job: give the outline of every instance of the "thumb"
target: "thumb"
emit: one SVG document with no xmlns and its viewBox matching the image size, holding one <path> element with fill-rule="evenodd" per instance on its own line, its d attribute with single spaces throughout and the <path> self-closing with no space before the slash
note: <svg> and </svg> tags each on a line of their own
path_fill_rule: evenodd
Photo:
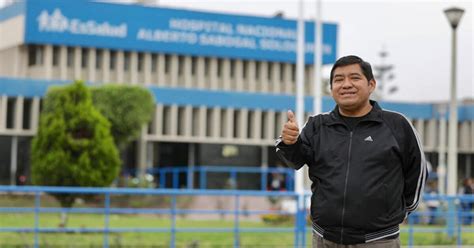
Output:
<svg viewBox="0 0 474 248">
<path fill-rule="evenodd" d="M 290 110 L 289 109 L 287 113 L 288 121 L 295 123 L 296 122 L 294 113 Z"/>
</svg>

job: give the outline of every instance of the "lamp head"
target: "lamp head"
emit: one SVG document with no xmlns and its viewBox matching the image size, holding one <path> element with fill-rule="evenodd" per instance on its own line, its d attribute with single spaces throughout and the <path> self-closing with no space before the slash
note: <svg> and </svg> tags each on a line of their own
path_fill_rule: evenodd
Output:
<svg viewBox="0 0 474 248">
<path fill-rule="evenodd" d="M 453 29 L 456 29 L 463 15 L 464 11 L 465 10 L 460 8 L 454 7 L 452 7 L 445 10 L 444 11 L 445 14 Z"/>
</svg>

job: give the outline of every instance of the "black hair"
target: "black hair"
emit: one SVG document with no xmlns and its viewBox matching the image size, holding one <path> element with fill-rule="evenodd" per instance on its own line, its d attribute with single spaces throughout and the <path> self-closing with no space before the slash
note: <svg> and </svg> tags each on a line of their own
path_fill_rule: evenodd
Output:
<svg viewBox="0 0 474 248">
<path fill-rule="evenodd" d="M 372 69 L 370 64 L 359 57 L 354 55 L 348 55 L 350 56 L 345 56 L 338 59 L 333 66 L 331 70 L 330 77 L 330 85 L 332 89 L 332 82 L 334 74 L 334 72 L 336 68 L 350 65 L 354 64 L 358 64 L 361 68 L 362 72 L 367 79 L 369 81 L 374 79 Z"/>
</svg>

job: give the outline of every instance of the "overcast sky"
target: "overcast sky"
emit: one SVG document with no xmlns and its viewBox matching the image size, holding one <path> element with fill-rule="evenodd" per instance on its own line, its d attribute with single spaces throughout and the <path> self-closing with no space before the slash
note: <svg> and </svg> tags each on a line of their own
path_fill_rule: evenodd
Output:
<svg viewBox="0 0 474 248">
<path fill-rule="evenodd" d="M 398 1 L 381 0 L 377 1 L 343 0 L 322 0 L 322 15 L 324 21 L 333 22 L 339 24 L 338 43 L 338 57 L 350 54 L 359 55 L 373 65 L 380 64 L 381 60 L 378 54 L 384 46 L 390 55 L 386 59 L 386 63 L 393 64 L 395 77 L 390 83 L 398 85 L 399 91 L 385 98 L 388 100 L 415 102 L 449 101 L 451 53 L 451 29 L 443 12 L 446 8 L 454 6 L 464 8 L 465 12 L 458 28 L 458 55 L 457 86 L 458 98 L 474 98 L 473 73 L 473 13 L 472 1 Z M 279 11 L 283 11 L 286 18 L 296 18 L 298 11 L 298 1 L 294 0 L 159 0 L 158 4 L 165 7 L 172 7 L 206 11 L 264 16 L 270 16 Z M 316 7 L 315 0 L 305 0 L 305 18 L 313 18 Z M 5 0 L 0 0 L 0 5 L 4 4 Z M 123 2 L 129 2 L 132 0 L 119 0 Z"/>
</svg>

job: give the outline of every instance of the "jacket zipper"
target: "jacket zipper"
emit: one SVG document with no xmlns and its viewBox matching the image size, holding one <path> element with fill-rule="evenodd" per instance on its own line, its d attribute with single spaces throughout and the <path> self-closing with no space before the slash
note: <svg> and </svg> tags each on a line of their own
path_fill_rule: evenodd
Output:
<svg viewBox="0 0 474 248">
<path fill-rule="evenodd" d="M 343 199 L 343 204 L 341 220 L 341 237 L 340 242 L 342 245 L 343 241 L 344 223 L 345 207 L 346 195 L 347 191 L 347 187 L 348 179 L 350 168 L 351 151 L 352 143 L 353 131 L 351 131 L 350 134 L 350 138 L 348 154 L 348 161 L 346 171 L 345 179 L 345 183 Z"/>
</svg>

